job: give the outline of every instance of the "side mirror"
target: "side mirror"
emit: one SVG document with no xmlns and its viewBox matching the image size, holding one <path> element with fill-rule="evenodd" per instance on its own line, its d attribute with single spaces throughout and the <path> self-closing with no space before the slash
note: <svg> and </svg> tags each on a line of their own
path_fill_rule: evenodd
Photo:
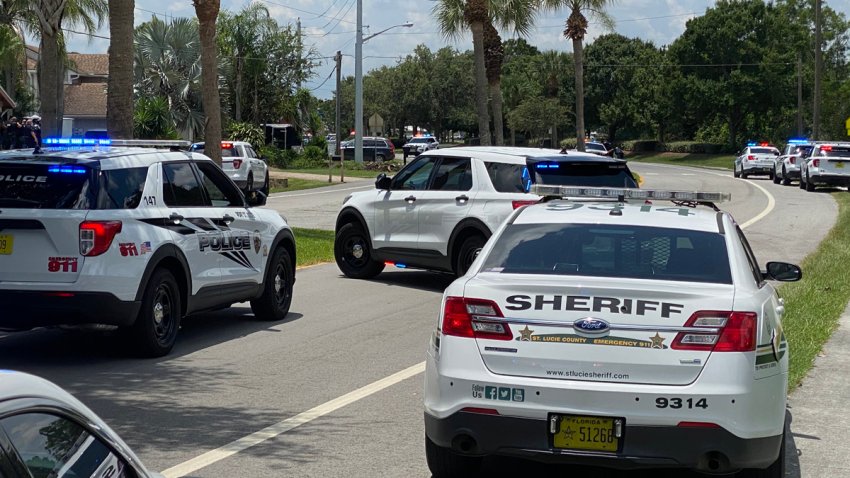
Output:
<svg viewBox="0 0 850 478">
<path fill-rule="evenodd" d="M 376 189 L 381 190 L 389 190 L 392 182 L 392 178 L 388 177 L 385 173 L 382 173 L 377 176 L 375 184 Z"/>
<path fill-rule="evenodd" d="M 766 265 L 766 271 L 762 274 L 777 281 L 790 282 L 799 281 L 802 277 L 802 270 L 797 265 L 781 262 L 768 262 Z"/>
<path fill-rule="evenodd" d="M 246 201 L 249 207 L 257 207 L 266 205 L 267 201 L 267 196 L 263 192 L 259 191 L 253 191 L 246 196 Z"/>
</svg>

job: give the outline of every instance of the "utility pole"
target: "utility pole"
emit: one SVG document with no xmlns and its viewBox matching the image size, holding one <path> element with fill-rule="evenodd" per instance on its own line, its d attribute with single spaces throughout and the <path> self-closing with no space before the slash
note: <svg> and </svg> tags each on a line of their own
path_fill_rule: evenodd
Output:
<svg viewBox="0 0 850 478">
<path fill-rule="evenodd" d="M 803 136 L 803 116 L 802 112 L 803 104 L 802 69 L 802 56 L 798 51 L 797 64 L 797 137 L 800 138 Z"/>
<path fill-rule="evenodd" d="M 341 51 L 337 51 L 335 56 L 336 64 L 336 98 L 335 121 L 336 136 L 335 153 L 340 159 L 340 182 L 344 182 L 344 158 L 342 157 L 341 144 L 342 139 L 341 116 L 341 101 L 340 97 L 341 91 L 341 68 L 342 56 Z"/>
<path fill-rule="evenodd" d="M 813 121 L 813 140 L 820 140 L 820 118 L 821 96 L 822 55 L 822 0 L 815 0 L 815 67 L 814 90 Z"/>
<path fill-rule="evenodd" d="M 300 90 L 302 87 L 302 45 L 301 24 L 300 17 L 298 17 L 296 25 L 297 51 L 298 58 L 297 59 L 297 75 L 298 89 Z"/>
<path fill-rule="evenodd" d="M 355 53 L 355 146 L 355 163 L 363 163 L 363 113 L 362 94 L 363 90 L 362 67 L 363 26 L 362 11 L 362 0 L 356 0 L 356 30 Z"/>
</svg>

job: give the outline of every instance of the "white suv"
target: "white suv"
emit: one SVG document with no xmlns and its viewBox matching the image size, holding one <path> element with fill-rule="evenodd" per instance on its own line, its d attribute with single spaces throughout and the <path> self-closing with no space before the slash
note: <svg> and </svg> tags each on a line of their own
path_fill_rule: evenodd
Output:
<svg viewBox="0 0 850 478">
<path fill-rule="evenodd" d="M 741 477 L 784 478 L 786 397 L 789 353 L 782 327 L 783 303 L 768 280 L 798 281 L 803 273 L 792 264 L 769 262 L 763 272 L 738 225 L 730 215 L 711 207 L 689 207 L 721 193 L 555 188 L 570 197 L 595 196 L 571 201 L 556 199 L 516 210 L 488 243 L 466 274 L 445 289 L 440 315 L 427 350 L 424 399 L 427 460 L 434 478 L 475 476 L 482 456 L 512 455 L 540 461 L 624 468 L 689 468 L 713 475 L 748 470 Z"/>
<path fill-rule="evenodd" d="M 260 158 L 249 142 L 238 141 L 221 141 L 222 170 L 247 194 L 257 190 L 269 195 L 269 175 L 267 162 Z M 191 144 L 190 150 L 203 154 L 205 147 L 204 142 Z"/>
<path fill-rule="evenodd" d="M 778 184 L 789 185 L 792 180 L 800 180 L 800 175 L 801 167 L 811 154 L 814 145 L 804 140 L 791 140 L 786 146 L 781 155 L 776 159 L 774 171 L 772 175 L 773 183 Z"/>
<path fill-rule="evenodd" d="M 295 275 L 296 245 L 290 228 L 276 211 L 251 207 L 266 203 L 263 193 L 253 193 L 250 205 L 235 184 L 207 156 L 178 150 L 113 147 L 82 147 L 71 150 L 48 150 L 37 156 L 29 150 L 0 151 L 0 311 L 0 330 L 23 330 L 52 325 L 105 324 L 123 329 L 141 354 L 152 356 L 166 355 L 174 345 L 182 316 L 196 312 L 227 307 L 247 300 L 260 320 L 282 320 L 289 312 Z"/>
<path fill-rule="evenodd" d="M 530 183 L 602 186 L 637 187 L 625 161 L 577 152 L 561 153 L 557 150 L 502 147 L 458 147 L 424 152 L 391 178 L 379 175 L 375 190 L 354 193 L 345 199 L 336 221 L 335 258 L 341 271 L 351 278 L 370 278 L 379 274 L 387 263 L 400 267 L 414 267 L 463 274 L 492 233 L 515 208 L 538 200 L 538 196 L 527 193 Z"/>
<path fill-rule="evenodd" d="M 776 161 L 780 154 L 778 149 L 765 143 L 751 143 L 739 152 L 734 161 L 733 168 L 733 176 L 746 179 L 749 175 L 760 174 L 767 175 L 771 177 L 774 173 Z"/>
<path fill-rule="evenodd" d="M 431 136 L 423 136 L 419 137 L 414 137 L 402 146 L 404 162 L 410 156 L 416 156 L 430 150 L 437 149 L 439 148 L 439 143 L 435 137 Z"/>
<path fill-rule="evenodd" d="M 800 188 L 809 191 L 814 191 L 817 186 L 841 186 L 850 188 L 850 143 L 844 142 L 824 142 L 815 145 L 810 155 L 802 165 Z"/>
</svg>

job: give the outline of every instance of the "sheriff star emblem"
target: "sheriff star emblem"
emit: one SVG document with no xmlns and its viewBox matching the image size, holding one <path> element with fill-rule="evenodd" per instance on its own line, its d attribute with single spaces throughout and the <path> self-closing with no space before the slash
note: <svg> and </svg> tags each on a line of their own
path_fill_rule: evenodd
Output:
<svg viewBox="0 0 850 478">
<path fill-rule="evenodd" d="M 521 336 L 520 340 L 523 341 L 531 341 L 531 337 L 534 331 L 529 329 L 527 325 L 526 325 L 524 329 L 523 329 L 518 332 L 522 335 Z"/>
<path fill-rule="evenodd" d="M 665 340 L 665 338 L 660 336 L 658 332 L 656 332 L 655 336 L 649 338 L 652 343 L 651 348 L 654 349 L 662 349 L 664 348 L 663 343 Z"/>
</svg>

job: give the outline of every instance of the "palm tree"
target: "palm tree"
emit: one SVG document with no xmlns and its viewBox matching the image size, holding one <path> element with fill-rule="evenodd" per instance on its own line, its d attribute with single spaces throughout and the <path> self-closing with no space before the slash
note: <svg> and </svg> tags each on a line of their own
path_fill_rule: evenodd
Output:
<svg viewBox="0 0 850 478">
<path fill-rule="evenodd" d="M 501 73 L 504 56 L 504 51 L 500 37 L 495 27 L 488 21 L 484 26 L 484 43 L 486 75 L 489 87 L 489 91 L 491 96 L 494 130 L 495 134 L 495 144 L 502 147 L 504 143 L 503 131 L 504 129 L 503 120 L 501 83 Z"/>
<path fill-rule="evenodd" d="M 108 0 L 110 33 L 108 94 L 107 99 L 107 129 L 110 137 L 128 139 L 133 138 L 134 116 L 133 94 L 134 28 L 134 10 L 135 0 Z"/>
<path fill-rule="evenodd" d="M 564 37 L 572 41 L 575 76 L 576 104 L 576 119 L 577 149 L 585 152 L 584 97 L 583 72 L 583 41 L 587 33 L 588 21 L 585 13 L 589 14 L 608 29 L 613 28 L 613 20 L 604 10 L 607 4 L 611 3 L 610 0 L 542 0 L 542 4 L 546 8 L 554 10 L 564 8 L 570 10 L 570 15 L 566 21 L 566 27 L 563 32 Z"/>
<path fill-rule="evenodd" d="M 109 12 L 106 0 L 33 0 L 27 3 L 29 10 L 36 19 L 41 39 L 39 65 L 39 90 L 41 105 L 42 127 L 45 136 L 57 135 L 61 134 L 62 120 L 64 113 L 65 44 L 63 28 L 68 27 L 82 28 L 86 32 L 95 32 Z"/>
<path fill-rule="evenodd" d="M 208 146 L 220 144 L 222 135 L 221 126 L 221 106 L 219 93 L 218 68 L 218 51 L 216 41 L 216 23 L 220 8 L 220 0 L 193 0 L 194 5 L 199 24 L 201 51 L 201 59 L 202 99 L 206 117 L 205 126 L 205 141 Z M 207 147 L 206 151 L 215 162 L 221 165 L 221 149 L 216 147 Z"/>
</svg>

